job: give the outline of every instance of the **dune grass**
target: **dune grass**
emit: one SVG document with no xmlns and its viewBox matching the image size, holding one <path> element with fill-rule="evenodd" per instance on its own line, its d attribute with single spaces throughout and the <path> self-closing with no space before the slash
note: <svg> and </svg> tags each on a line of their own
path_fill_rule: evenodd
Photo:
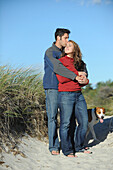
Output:
<svg viewBox="0 0 113 170">
<path fill-rule="evenodd" d="M 37 136 L 41 139 L 47 137 L 47 120 L 45 108 L 45 96 L 43 88 L 42 83 L 41 73 L 37 70 L 34 70 L 30 68 L 26 69 L 21 68 L 17 69 L 12 69 L 11 67 L 7 66 L 0 66 L 0 141 L 2 149 L 5 148 L 4 145 L 8 145 L 15 144 L 19 137 L 27 133 L 33 136 Z"/>
</svg>

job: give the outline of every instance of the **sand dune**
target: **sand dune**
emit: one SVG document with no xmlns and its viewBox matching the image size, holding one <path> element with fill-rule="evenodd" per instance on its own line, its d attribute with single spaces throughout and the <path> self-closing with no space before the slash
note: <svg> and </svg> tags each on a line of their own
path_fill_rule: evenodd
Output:
<svg viewBox="0 0 113 170">
<path fill-rule="evenodd" d="M 112 170 L 113 168 L 113 117 L 106 117 L 103 124 L 99 123 L 95 126 L 95 130 L 97 137 L 100 141 L 101 142 L 93 142 L 92 139 L 91 134 L 89 134 L 86 142 L 89 142 L 88 146 L 90 146 L 90 150 L 94 153 L 93 154 L 89 154 L 77 153 L 78 157 L 79 158 L 69 158 L 65 156 L 64 156 L 61 151 L 60 155 L 56 156 L 51 155 L 49 151 L 48 150 L 48 144 L 45 143 L 40 141 L 35 138 L 27 137 L 23 137 L 21 143 L 18 150 L 22 151 L 21 154 L 14 154 L 14 152 L 8 154 L 4 152 L 1 156 L 1 161 L 3 161 L 1 165 L 0 166 L 0 170 L 52 170 L 58 170 L 56 169 L 63 170 L 68 170 L 72 169 L 81 170 L 98 170 L 96 169 L 103 170 Z"/>
</svg>

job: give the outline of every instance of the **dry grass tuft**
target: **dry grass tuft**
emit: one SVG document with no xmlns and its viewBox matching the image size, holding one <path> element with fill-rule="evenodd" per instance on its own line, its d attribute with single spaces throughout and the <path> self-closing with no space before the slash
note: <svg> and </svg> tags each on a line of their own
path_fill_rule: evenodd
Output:
<svg viewBox="0 0 113 170">
<path fill-rule="evenodd" d="M 32 136 L 36 136 L 42 140 L 43 140 L 48 137 L 47 136 L 47 119 L 45 109 L 45 96 L 42 84 L 41 74 L 39 71 L 33 70 L 29 68 L 25 70 L 21 68 L 17 69 L 12 69 L 8 66 L 0 66 L 0 149 L 4 150 L 5 152 L 9 152 L 12 148 L 16 148 L 19 141 L 18 139 L 27 133 L 28 134 Z"/>
</svg>

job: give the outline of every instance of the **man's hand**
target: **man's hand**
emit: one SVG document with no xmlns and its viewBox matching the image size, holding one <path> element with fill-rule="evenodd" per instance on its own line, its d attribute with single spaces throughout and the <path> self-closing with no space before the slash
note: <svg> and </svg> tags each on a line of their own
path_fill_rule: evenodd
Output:
<svg viewBox="0 0 113 170">
<path fill-rule="evenodd" d="M 87 73 L 79 71 L 78 72 L 79 76 L 86 76 L 87 74 Z"/>
<path fill-rule="evenodd" d="M 79 72 L 81 71 L 78 72 L 79 76 L 77 76 L 76 80 L 81 84 L 87 84 L 88 82 L 87 76 L 86 78 L 87 73 L 83 72 Z"/>
<path fill-rule="evenodd" d="M 78 80 L 79 83 L 82 84 L 87 84 L 88 83 L 88 79 L 86 77 L 82 77 L 84 78 Z"/>
<path fill-rule="evenodd" d="M 76 80 L 81 84 L 87 84 L 88 82 L 88 78 L 87 80 L 86 76 L 82 75 L 80 76 L 76 76 Z"/>
</svg>

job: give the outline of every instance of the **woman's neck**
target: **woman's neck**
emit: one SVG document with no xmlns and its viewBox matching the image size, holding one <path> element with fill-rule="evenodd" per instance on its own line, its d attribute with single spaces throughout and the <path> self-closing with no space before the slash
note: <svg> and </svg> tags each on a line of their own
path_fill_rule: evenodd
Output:
<svg viewBox="0 0 113 170">
<path fill-rule="evenodd" d="M 73 53 L 69 53 L 71 54 L 67 54 L 67 57 L 73 58 Z"/>
</svg>

